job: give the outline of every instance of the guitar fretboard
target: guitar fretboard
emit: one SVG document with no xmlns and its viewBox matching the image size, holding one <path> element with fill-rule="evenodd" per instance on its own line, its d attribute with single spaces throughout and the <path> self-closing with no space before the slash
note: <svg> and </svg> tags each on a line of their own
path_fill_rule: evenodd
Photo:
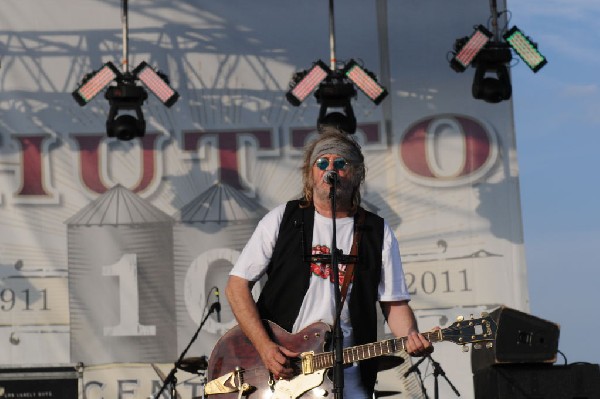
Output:
<svg viewBox="0 0 600 399">
<path fill-rule="evenodd" d="M 377 342 L 369 344 L 360 345 L 343 349 L 343 363 L 348 364 L 396 352 L 405 348 L 407 337 L 400 337 Z M 326 352 L 314 355 L 313 362 L 314 369 L 317 370 L 333 367 L 335 361 L 334 352 Z M 422 333 L 425 338 L 431 342 L 437 342 L 442 340 L 442 330 Z"/>
</svg>

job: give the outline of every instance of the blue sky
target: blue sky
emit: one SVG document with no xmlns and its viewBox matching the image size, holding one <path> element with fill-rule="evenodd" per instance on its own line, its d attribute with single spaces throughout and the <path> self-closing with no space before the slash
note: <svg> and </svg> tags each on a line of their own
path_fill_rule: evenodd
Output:
<svg viewBox="0 0 600 399">
<path fill-rule="evenodd" d="M 531 309 L 531 314 L 561 324 L 559 350 L 565 354 L 569 363 L 582 361 L 600 364 L 600 345 L 590 336 L 600 329 L 600 211 L 599 207 L 600 185 L 600 166 L 598 153 L 600 148 L 600 4 L 597 0 L 511 0 L 507 6 L 512 15 L 510 26 L 516 25 L 535 41 L 549 63 L 535 75 L 522 62 L 512 69 L 515 122 L 520 178 L 521 198 Z M 560 354 L 558 364 L 563 361 Z"/>
</svg>

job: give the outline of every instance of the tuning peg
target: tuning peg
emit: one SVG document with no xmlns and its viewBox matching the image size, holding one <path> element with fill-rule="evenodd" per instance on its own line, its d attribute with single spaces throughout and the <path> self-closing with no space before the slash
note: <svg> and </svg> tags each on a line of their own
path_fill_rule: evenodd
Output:
<svg viewBox="0 0 600 399">
<path fill-rule="evenodd" d="M 470 314 L 470 319 L 473 320 L 474 319 L 474 315 L 472 314 Z"/>
<path fill-rule="evenodd" d="M 493 348 L 494 345 L 493 342 L 487 342 L 486 344 L 486 348 L 489 349 Z"/>
<path fill-rule="evenodd" d="M 463 344 L 462 347 L 462 351 L 466 353 L 467 352 L 469 352 L 469 347 L 465 344 Z"/>
<path fill-rule="evenodd" d="M 464 320 L 464 317 L 461 315 L 457 317 L 456 320 L 456 321 L 461 322 Z"/>
<path fill-rule="evenodd" d="M 481 312 L 481 317 L 484 318 L 488 317 L 489 315 L 489 313 L 484 311 L 485 312 Z"/>
</svg>

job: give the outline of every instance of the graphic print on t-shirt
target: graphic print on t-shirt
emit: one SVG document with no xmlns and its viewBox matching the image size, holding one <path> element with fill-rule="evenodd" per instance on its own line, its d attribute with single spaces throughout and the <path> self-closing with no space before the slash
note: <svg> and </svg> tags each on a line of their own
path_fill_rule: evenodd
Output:
<svg viewBox="0 0 600 399">
<path fill-rule="evenodd" d="M 323 279 L 329 278 L 330 282 L 334 282 L 331 264 L 330 263 L 316 262 L 311 262 L 311 270 L 312 274 L 320 277 Z M 329 247 L 325 245 L 315 245 L 312 249 L 312 255 L 330 255 L 331 251 Z M 338 264 L 339 274 L 339 285 L 342 286 L 344 280 L 347 264 Z"/>
</svg>

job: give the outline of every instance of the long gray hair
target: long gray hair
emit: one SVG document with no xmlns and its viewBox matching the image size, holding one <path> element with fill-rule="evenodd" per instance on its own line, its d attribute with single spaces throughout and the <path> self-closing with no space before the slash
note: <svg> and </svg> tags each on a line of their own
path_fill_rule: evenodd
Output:
<svg viewBox="0 0 600 399">
<path fill-rule="evenodd" d="M 365 171 L 364 158 L 360 146 L 353 137 L 333 127 L 327 127 L 322 129 L 317 139 L 312 142 L 305 148 L 304 155 L 304 160 L 302 168 L 303 188 L 303 198 L 301 204 L 302 207 L 307 207 L 313 204 L 313 188 L 312 168 L 316 160 L 321 156 L 325 154 L 337 154 L 345 158 L 348 162 L 347 168 L 352 180 L 351 211 L 356 212 L 361 202 L 360 187 L 365 178 Z"/>
</svg>

